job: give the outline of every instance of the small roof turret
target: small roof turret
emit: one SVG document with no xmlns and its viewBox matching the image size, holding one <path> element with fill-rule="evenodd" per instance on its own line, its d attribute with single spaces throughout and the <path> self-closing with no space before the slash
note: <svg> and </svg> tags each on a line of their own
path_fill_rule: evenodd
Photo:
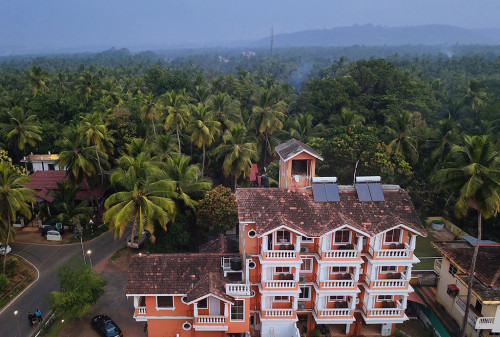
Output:
<svg viewBox="0 0 500 337">
<path fill-rule="evenodd" d="M 313 149 L 309 146 L 293 138 L 282 144 L 280 144 L 274 148 L 280 157 L 285 162 L 299 154 L 305 152 L 318 159 L 323 161 L 323 158 Z"/>
</svg>

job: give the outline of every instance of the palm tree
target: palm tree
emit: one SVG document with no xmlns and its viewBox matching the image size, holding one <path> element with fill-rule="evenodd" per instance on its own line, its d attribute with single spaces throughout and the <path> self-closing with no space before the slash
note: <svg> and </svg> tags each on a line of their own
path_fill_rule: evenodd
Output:
<svg viewBox="0 0 500 337">
<path fill-rule="evenodd" d="M 403 155 L 410 163 L 415 164 L 418 160 L 417 142 L 412 132 L 412 128 L 414 124 L 414 118 L 413 114 L 406 110 L 404 110 L 398 114 L 390 116 L 386 125 L 385 129 L 390 139 L 388 146 L 389 149 L 395 153 Z"/>
<path fill-rule="evenodd" d="M 59 222 L 69 224 L 76 227 L 80 224 L 88 223 L 88 221 L 92 216 L 93 212 L 92 208 L 88 206 L 88 202 L 86 199 L 76 204 L 76 195 L 79 190 L 79 186 L 75 185 L 68 181 L 61 183 L 57 183 L 58 189 L 57 193 L 53 193 L 54 200 L 51 205 L 55 212 L 55 216 Z"/>
<path fill-rule="evenodd" d="M 450 155 L 449 168 L 441 169 L 431 178 L 431 182 L 436 183 L 437 189 L 447 191 L 459 195 L 455 207 L 455 216 L 460 217 L 466 216 L 471 208 L 477 211 L 478 215 L 477 226 L 477 241 L 475 246 L 469 273 L 468 288 L 465 313 L 461 329 L 461 337 L 465 336 L 465 329 L 467 324 L 469 308 L 474 279 L 475 266 L 482 235 L 482 219 L 497 215 L 500 210 L 500 154 L 494 150 L 489 136 L 464 136 L 465 146 L 453 146 Z"/>
<path fill-rule="evenodd" d="M 157 135 L 155 125 L 155 121 L 159 118 L 158 109 L 158 108 L 155 101 L 154 101 L 152 93 L 148 94 L 150 95 L 144 95 L 143 98 L 143 104 L 141 108 L 141 116 L 143 119 L 147 119 L 151 120 L 153 131 L 156 139 Z"/>
<path fill-rule="evenodd" d="M 477 115 L 482 109 L 486 104 L 487 94 L 484 90 L 484 85 L 482 85 L 478 79 L 471 79 L 467 88 L 467 93 L 464 97 L 464 101 L 470 105 L 473 112 Z"/>
<path fill-rule="evenodd" d="M 115 81 L 110 79 L 108 79 L 102 83 L 102 87 L 101 91 L 103 95 L 104 96 L 108 98 L 112 103 L 116 105 L 117 104 L 121 101 L 121 94 L 122 90 L 121 87 L 117 86 Z"/>
<path fill-rule="evenodd" d="M 166 130 L 170 129 L 172 125 L 175 125 L 176 132 L 178 144 L 178 152 L 181 153 L 180 130 L 186 127 L 189 122 L 190 112 L 190 107 L 188 103 L 188 98 L 186 95 L 185 90 L 177 91 L 174 90 L 166 93 L 161 98 L 165 101 L 164 106 L 167 111 L 167 113 L 164 126 Z"/>
<path fill-rule="evenodd" d="M 25 187 L 25 184 L 32 180 L 26 175 L 20 174 L 7 162 L 0 162 L 0 221 L 7 225 L 7 229 L 4 243 L 4 247 L 7 247 L 9 243 L 12 227 L 12 223 L 17 219 L 17 215 L 20 214 L 27 218 L 31 218 L 31 212 L 28 203 L 35 202 L 35 191 Z M 5 274 L 6 260 L 7 249 L 4 253 L 3 270 Z"/>
<path fill-rule="evenodd" d="M 291 137 L 295 138 L 300 141 L 306 143 L 311 138 L 317 136 L 319 132 L 323 129 L 323 124 L 318 124 L 313 127 L 313 116 L 309 114 L 300 113 L 289 120 L 288 125 L 288 131 Z"/>
<path fill-rule="evenodd" d="M 218 93 L 211 96 L 208 100 L 207 106 L 214 111 L 215 117 L 218 122 L 220 122 L 224 129 L 220 132 L 223 133 L 227 129 L 232 130 L 236 124 L 242 123 L 242 119 L 240 109 L 240 103 L 236 100 L 232 99 L 227 93 Z"/>
<path fill-rule="evenodd" d="M 162 172 L 146 153 L 142 153 L 135 157 L 124 156 L 119 159 L 119 168 L 114 171 L 111 176 L 111 183 L 122 190 L 110 196 L 105 202 L 106 210 L 103 217 L 105 221 L 109 222 L 110 230 L 114 231 L 116 237 L 122 235 L 129 222 L 133 219 L 133 226 L 131 239 L 133 243 L 136 232 L 140 238 L 144 230 L 154 233 L 154 223 L 158 222 L 166 231 L 166 226 L 169 221 L 173 220 L 176 212 L 175 202 L 171 199 L 174 194 L 175 187 L 173 183 L 162 177 Z M 150 238 L 154 241 L 154 234 Z"/>
<path fill-rule="evenodd" d="M 77 90 L 83 98 L 85 104 L 91 103 L 96 97 L 99 91 L 99 78 L 95 75 L 91 74 L 88 70 L 79 77 L 76 87 Z"/>
<path fill-rule="evenodd" d="M 332 115 L 329 119 L 330 123 L 334 125 L 338 125 L 348 127 L 357 125 L 361 125 L 365 122 L 365 118 L 354 111 L 347 107 L 342 107 L 340 115 Z"/>
<path fill-rule="evenodd" d="M 179 207 L 180 209 L 183 205 L 192 209 L 194 209 L 197 204 L 197 200 L 203 198 L 205 192 L 211 189 L 212 183 L 210 179 L 203 178 L 199 178 L 200 170 L 198 165 L 193 164 L 189 165 L 191 158 L 188 156 L 180 154 L 176 154 L 169 157 L 164 165 L 162 165 L 162 169 L 166 173 L 167 179 L 175 184 L 175 199 L 182 203 Z"/>
<path fill-rule="evenodd" d="M 192 106 L 192 118 L 188 128 L 188 130 L 191 135 L 190 139 L 198 148 L 203 147 L 203 157 L 201 175 L 202 177 L 204 174 L 204 170 L 206 151 L 206 147 L 211 145 L 216 136 L 220 134 L 220 130 L 221 124 L 217 121 L 215 119 L 214 113 L 201 104 L 200 103 L 196 106 Z"/>
<path fill-rule="evenodd" d="M 249 118 L 248 126 L 255 129 L 259 138 L 259 142 L 264 154 L 264 165 L 266 165 L 267 157 L 267 153 L 272 151 L 273 145 L 271 140 L 271 136 L 274 132 L 283 128 L 283 122 L 285 118 L 285 114 L 288 109 L 288 105 L 283 100 L 279 100 L 272 89 L 261 89 L 257 91 L 253 98 L 254 104 L 252 111 L 252 113 Z"/>
<path fill-rule="evenodd" d="M 431 154 L 431 159 L 432 163 L 438 162 L 444 164 L 447 155 L 449 154 L 452 147 L 458 141 L 459 131 L 460 125 L 454 121 L 450 118 L 444 119 L 438 122 L 437 129 L 432 138 L 428 141 L 434 149 Z"/>
<path fill-rule="evenodd" d="M 99 150 L 105 153 L 106 151 L 106 144 L 111 145 L 111 150 L 114 142 L 111 131 L 108 131 L 107 124 L 99 113 L 95 112 L 86 116 L 82 121 L 78 128 L 81 133 L 86 140 L 86 146 L 93 145 L 95 153 L 95 157 L 100 171 L 101 179 L 102 184 L 104 177 L 102 166 L 100 161 Z"/>
<path fill-rule="evenodd" d="M 223 173 L 225 176 L 232 175 L 234 176 L 234 190 L 236 190 L 238 177 L 243 176 L 245 179 L 250 173 L 252 162 L 258 161 L 258 156 L 257 145 L 253 140 L 248 138 L 246 129 L 241 124 L 237 124 L 232 131 L 228 130 L 225 133 L 223 137 L 224 143 L 219 145 L 214 151 L 218 158 L 224 157 L 223 168 Z"/>
<path fill-rule="evenodd" d="M 15 107 L 6 113 L 9 122 L 1 125 L 2 128 L 7 134 L 6 138 L 9 145 L 18 149 L 24 153 L 26 152 L 26 145 L 34 147 L 38 141 L 42 140 L 40 127 L 36 115 L 26 116 L 23 110 L 19 107 Z"/>
<path fill-rule="evenodd" d="M 202 103 L 200 104 L 206 105 L 210 99 L 212 95 L 211 96 L 211 91 L 209 87 L 204 85 L 196 85 L 194 93 L 194 99 L 195 97 L 197 103 Z"/>
<path fill-rule="evenodd" d="M 133 138 L 130 143 L 129 143 L 125 145 L 127 153 L 130 157 L 137 157 L 140 153 L 144 152 L 145 153 L 151 154 L 153 150 L 147 140 L 148 139 L 140 138 Z"/>
<path fill-rule="evenodd" d="M 46 83 L 47 79 L 47 73 L 43 71 L 42 70 L 40 66 L 38 66 L 34 65 L 29 71 L 29 81 L 34 95 L 37 95 L 38 91 L 46 92 L 50 90 L 49 89 Z"/>
</svg>

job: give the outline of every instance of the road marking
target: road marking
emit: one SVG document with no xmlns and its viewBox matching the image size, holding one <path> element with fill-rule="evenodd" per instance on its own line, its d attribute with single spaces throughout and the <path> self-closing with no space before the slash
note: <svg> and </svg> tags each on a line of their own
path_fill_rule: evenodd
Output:
<svg viewBox="0 0 500 337">
<path fill-rule="evenodd" d="M 21 258 L 27 262 L 35 268 L 37 272 L 37 277 L 35 281 L 34 281 L 29 285 L 13 299 L 9 302 L 9 304 L 0 311 L 0 315 L 1 314 L 13 303 L 17 300 L 19 296 L 20 296 L 34 284 L 38 281 L 40 274 L 40 273 L 37 267 L 33 264 L 23 257 L 19 255 L 15 254 L 10 254 Z"/>
</svg>

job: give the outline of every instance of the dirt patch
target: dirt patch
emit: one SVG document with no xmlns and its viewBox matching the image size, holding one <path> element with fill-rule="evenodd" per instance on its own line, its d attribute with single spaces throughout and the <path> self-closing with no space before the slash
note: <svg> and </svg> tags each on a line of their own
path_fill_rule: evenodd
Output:
<svg viewBox="0 0 500 337">
<path fill-rule="evenodd" d="M 6 273 L 8 278 L 10 282 L 4 290 L 0 295 L 0 310 L 6 305 L 13 299 L 23 290 L 28 286 L 36 279 L 37 275 L 37 271 L 32 265 L 27 262 L 22 258 L 10 255 L 7 255 L 7 266 Z M 3 258 L 0 258 L 1 265 L 3 266 Z"/>
<path fill-rule="evenodd" d="M 68 229 L 62 236 L 62 241 L 51 241 L 42 236 L 42 231 L 40 228 L 32 227 L 25 227 L 23 228 L 15 228 L 15 237 L 14 242 L 29 243 L 41 244 L 52 245 L 60 245 L 66 243 L 71 239 L 72 235 Z"/>
</svg>

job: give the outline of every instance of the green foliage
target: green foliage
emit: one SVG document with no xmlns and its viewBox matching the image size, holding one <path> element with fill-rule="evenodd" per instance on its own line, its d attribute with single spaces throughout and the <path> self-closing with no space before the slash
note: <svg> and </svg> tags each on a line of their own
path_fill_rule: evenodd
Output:
<svg viewBox="0 0 500 337">
<path fill-rule="evenodd" d="M 155 231 L 154 235 L 156 239 L 154 243 L 147 242 L 146 245 L 148 251 L 154 253 L 173 253 L 188 250 L 188 245 L 191 239 L 191 235 L 189 230 L 190 224 L 192 220 L 188 217 L 180 213 L 176 218 L 174 222 L 169 223 L 167 232 L 165 231 L 159 226 L 155 226 Z"/>
<path fill-rule="evenodd" d="M 218 231 L 219 233 L 223 233 L 227 230 L 234 228 L 238 222 L 238 218 L 236 198 L 229 188 L 220 185 L 209 191 L 208 191 L 203 199 L 199 202 L 197 216 L 197 225 L 208 228 L 211 227 Z"/>
<path fill-rule="evenodd" d="M 6 287 L 10 282 L 10 281 L 6 275 L 6 274 L 1 273 L 3 274 L 0 274 L 0 293 L 3 292 Z"/>
<path fill-rule="evenodd" d="M 83 263 L 81 257 L 77 256 L 73 256 L 70 261 L 57 269 L 57 276 L 60 282 L 60 290 L 52 292 L 50 298 L 50 309 L 56 313 L 60 317 L 64 317 L 68 319 L 79 318 L 83 317 L 91 308 L 92 304 L 96 303 L 99 298 L 104 294 L 104 287 L 107 282 L 100 277 L 90 266 Z"/>
</svg>

